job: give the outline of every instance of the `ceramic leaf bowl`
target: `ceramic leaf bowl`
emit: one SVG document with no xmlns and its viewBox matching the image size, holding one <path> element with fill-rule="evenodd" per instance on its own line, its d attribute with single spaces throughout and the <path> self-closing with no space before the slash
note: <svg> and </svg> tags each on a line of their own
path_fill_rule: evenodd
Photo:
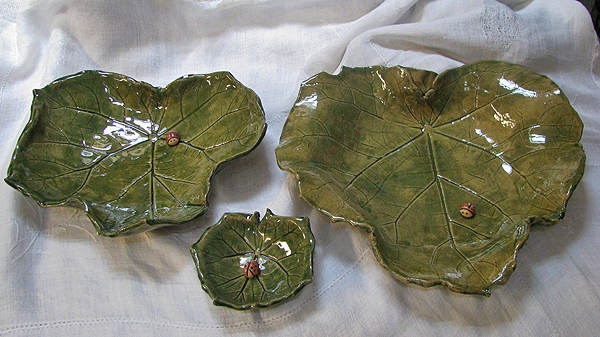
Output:
<svg viewBox="0 0 600 337">
<path fill-rule="evenodd" d="M 205 212 L 211 176 L 221 164 L 247 153 L 257 146 L 266 130 L 264 113 L 258 96 L 226 72 L 185 76 L 174 81 L 164 88 L 158 88 L 119 74 L 95 71 L 85 71 L 56 80 L 40 90 L 35 90 L 30 119 L 18 142 L 8 169 L 7 183 L 45 207 L 65 204 L 82 206 L 100 234 L 110 236 L 189 221 Z"/>
<path fill-rule="evenodd" d="M 312 281 L 312 259 L 314 247 L 314 240 L 307 217 L 300 218 L 276 216 L 269 209 L 260 221 L 258 212 L 253 214 L 231 213 L 224 214 L 217 224 L 208 228 L 190 249 L 197 268 L 202 287 L 214 301 L 215 305 L 227 306 L 239 310 L 266 307 L 290 298 L 297 294 L 304 286 Z"/>
<path fill-rule="evenodd" d="M 583 125 L 560 88 L 549 79 L 517 65 L 494 61 L 482 61 L 437 74 L 429 71 L 398 67 L 344 68 L 338 76 L 321 73 L 306 81 L 301 87 L 298 99 L 287 120 L 276 153 L 279 167 L 298 176 L 301 197 L 336 221 L 344 221 L 365 228 L 370 234 L 375 254 L 382 265 L 399 279 L 425 286 L 444 284 L 454 291 L 489 295 L 491 285 L 505 283 L 516 266 L 516 253 L 526 240 L 532 224 L 552 224 L 564 216 L 566 204 L 584 171 L 585 155 L 580 142 Z"/>
</svg>

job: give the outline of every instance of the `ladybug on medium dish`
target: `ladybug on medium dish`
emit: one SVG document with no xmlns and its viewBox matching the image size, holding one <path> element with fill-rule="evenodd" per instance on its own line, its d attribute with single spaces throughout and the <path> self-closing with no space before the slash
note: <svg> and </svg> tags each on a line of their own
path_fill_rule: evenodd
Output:
<svg viewBox="0 0 600 337">
<path fill-rule="evenodd" d="M 475 206 L 469 203 L 464 203 L 466 204 L 462 204 L 460 208 L 460 213 L 462 216 L 466 218 L 470 218 L 474 216 L 475 214 Z"/>
<path fill-rule="evenodd" d="M 256 277 L 260 272 L 260 268 L 258 262 L 255 260 L 248 262 L 244 265 L 243 269 L 243 273 L 246 278 L 250 279 Z"/>
<path fill-rule="evenodd" d="M 180 140 L 180 136 L 179 132 L 175 131 L 171 131 L 167 133 L 166 137 L 166 141 L 169 146 L 174 146 L 178 144 Z"/>
</svg>

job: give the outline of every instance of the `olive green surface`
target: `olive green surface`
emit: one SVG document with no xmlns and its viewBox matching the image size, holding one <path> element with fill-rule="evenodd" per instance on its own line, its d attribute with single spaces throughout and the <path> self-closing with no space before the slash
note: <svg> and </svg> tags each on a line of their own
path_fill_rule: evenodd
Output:
<svg viewBox="0 0 600 337">
<path fill-rule="evenodd" d="M 207 208 L 207 195 L 212 175 L 220 164 L 249 152 L 261 141 L 266 129 L 264 113 L 258 96 L 239 82 L 228 72 L 185 76 L 174 81 L 165 88 L 157 88 L 122 75 L 96 71 L 85 71 L 57 80 L 39 90 L 35 90 L 30 119 L 18 142 L 8 169 L 7 183 L 44 206 L 68 204 L 82 206 L 100 235 L 114 236 L 124 232 L 135 232 L 165 225 L 186 222 L 204 213 Z M 165 138 L 169 131 L 178 131 L 182 139 L 176 147 L 167 145 Z"/>
<path fill-rule="evenodd" d="M 346 221 L 369 231 L 375 253 L 381 264 L 399 279 L 425 286 L 444 284 L 454 291 L 489 295 L 491 285 L 505 283 L 516 266 L 516 253 L 526 240 L 532 224 L 551 224 L 564 216 L 566 204 L 584 172 L 585 154 L 580 143 L 583 125 L 560 88 L 549 79 L 517 65 L 494 61 L 482 61 L 437 74 L 429 71 L 398 67 L 344 68 L 339 75 L 320 73 L 302 84 L 297 101 L 285 124 L 276 153 L 279 167 L 298 176 L 301 196 L 312 205 L 330 216 L 333 221 Z M 458 211 L 464 202 L 475 205 L 475 217 L 463 218 Z"/>
<path fill-rule="evenodd" d="M 259 222 L 259 214 L 225 213 L 216 225 L 209 227 L 190 249 L 197 268 L 202 287 L 214 301 L 214 305 L 223 305 L 239 310 L 269 306 L 292 297 L 300 291 L 304 286 L 312 281 L 312 259 L 314 247 L 314 240 L 307 217 L 290 217 L 276 216 L 268 208 L 264 217 Z M 243 266 L 253 260 L 258 262 L 261 271 L 255 278 L 246 278 L 243 274 Z"/>
</svg>

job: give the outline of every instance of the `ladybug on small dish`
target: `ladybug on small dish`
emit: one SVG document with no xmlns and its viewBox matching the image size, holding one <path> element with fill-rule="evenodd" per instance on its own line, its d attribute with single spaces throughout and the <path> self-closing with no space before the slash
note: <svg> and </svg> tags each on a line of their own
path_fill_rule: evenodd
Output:
<svg viewBox="0 0 600 337">
<path fill-rule="evenodd" d="M 260 268 L 258 263 L 255 259 L 251 261 L 246 263 L 243 268 L 243 272 L 244 276 L 248 279 L 254 278 L 260 274 Z"/>
</svg>

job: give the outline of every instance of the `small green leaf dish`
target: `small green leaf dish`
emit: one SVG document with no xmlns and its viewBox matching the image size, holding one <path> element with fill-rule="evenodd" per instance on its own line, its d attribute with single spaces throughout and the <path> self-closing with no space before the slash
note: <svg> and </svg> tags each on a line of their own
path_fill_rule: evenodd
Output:
<svg viewBox="0 0 600 337">
<path fill-rule="evenodd" d="M 132 233 L 191 220 L 205 212 L 211 176 L 222 163 L 246 154 L 256 147 L 264 135 L 266 129 L 264 113 L 258 96 L 239 82 L 228 72 L 183 76 L 163 88 L 158 88 L 119 74 L 96 71 L 84 71 L 56 80 L 40 90 L 35 90 L 30 119 L 18 141 L 5 180 L 11 186 L 32 198 L 41 206 L 71 205 L 82 206 L 100 235 L 115 236 L 124 233 Z"/>
<path fill-rule="evenodd" d="M 259 214 L 227 213 L 223 215 L 217 224 L 208 228 L 190 249 L 203 288 L 213 300 L 215 305 L 227 306 L 239 310 L 266 307 L 288 299 L 296 295 L 304 286 L 312 281 L 312 259 L 314 247 L 314 240 L 307 217 L 290 217 L 276 216 L 268 208 L 265 215 L 261 221 Z M 256 269 L 252 272 L 253 264 Z"/>
<path fill-rule="evenodd" d="M 336 221 L 344 221 L 367 229 L 378 261 L 396 277 L 404 281 L 427 286 L 442 284 L 454 291 L 488 295 L 492 285 L 505 283 L 515 268 L 517 252 L 526 240 L 532 224 L 552 224 L 564 217 L 567 202 L 583 174 L 586 154 L 579 142 L 584 126 L 560 88 L 548 78 L 517 65 L 496 61 L 481 61 L 437 74 L 429 71 L 400 67 L 345 68 L 337 75 L 321 73 L 303 83 L 297 100 L 284 126 L 276 154 L 279 167 L 298 176 L 301 197 Z"/>
</svg>

